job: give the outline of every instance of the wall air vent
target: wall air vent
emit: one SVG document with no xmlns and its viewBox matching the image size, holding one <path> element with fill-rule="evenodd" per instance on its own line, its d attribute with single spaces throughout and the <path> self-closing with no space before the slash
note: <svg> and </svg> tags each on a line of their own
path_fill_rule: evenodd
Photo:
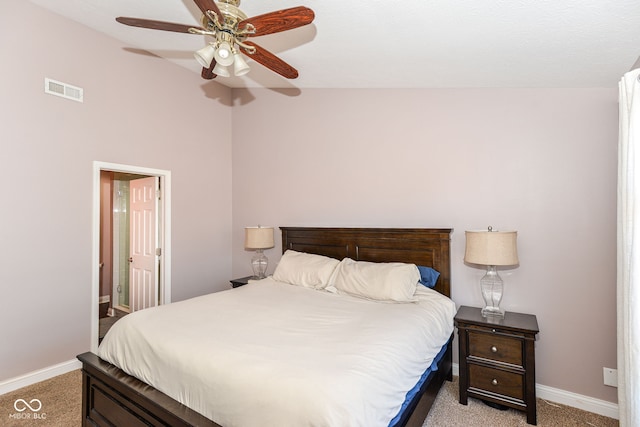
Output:
<svg viewBox="0 0 640 427">
<path fill-rule="evenodd" d="M 83 102 L 83 89 L 64 83 L 47 78 L 45 78 L 45 93 L 51 94 L 69 99 L 80 102 Z"/>
</svg>

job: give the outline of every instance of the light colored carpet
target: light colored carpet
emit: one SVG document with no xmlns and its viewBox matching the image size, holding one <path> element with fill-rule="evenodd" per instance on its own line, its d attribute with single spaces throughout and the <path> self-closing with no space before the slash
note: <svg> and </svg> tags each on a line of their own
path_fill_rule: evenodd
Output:
<svg viewBox="0 0 640 427">
<path fill-rule="evenodd" d="M 502 411 L 489 407 L 477 399 L 469 398 L 467 406 L 459 404 L 458 377 L 454 377 L 454 382 L 445 382 L 425 422 L 422 427 L 464 427 L 480 426 L 503 427 L 530 426 L 526 421 L 526 413 L 510 409 Z M 582 427 L 586 426 L 599 427 L 619 426 L 618 421 L 610 418 L 551 402 L 537 398 L 537 425 L 551 427 Z"/>
<path fill-rule="evenodd" d="M 82 377 L 80 370 L 76 370 L 0 396 L 0 426 L 7 427 L 68 427 L 81 426 Z M 22 401 L 16 402 L 19 398 L 28 403 L 36 410 L 39 406 L 37 402 L 30 403 L 37 398 L 41 403 L 41 408 L 36 412 L 30 410 Z M 18 411 L 15 406 L 23 411 Z"/>
<path fill-rule="evenodd" d="M 81 425 L 81 372 L 77 370 L 0 396 L 0 426 L 13 427 L 39 426 L 44 427 L 72 427 Z M 489 407 L 474 399 L 469 399 L 469 404 L 465 406 L 458 403 L 458 384 L 456 376 L 453 382 L 445 382 L 423 427 L 470 427 L 479 426 L 506 427 L 527 426 L 525 413 L 513 410 L 501 411 Z M 601 427 L 618 426 L 617 420 L 538 399 L 537 406 L 538 426 L 562 427 L 585 426 Z M 14 406 L 19 398 L 29 403 L 36 398 L 43 404 L 39 411 L 33 412 L 27 408 L 22 412 L 18 412 Z M 17 403 L 19 409 L 25 408 L 22 402 Z M 17 418 L 16 413 L 23 417 L 29 416 L 29 418 Z"/>
</svg>

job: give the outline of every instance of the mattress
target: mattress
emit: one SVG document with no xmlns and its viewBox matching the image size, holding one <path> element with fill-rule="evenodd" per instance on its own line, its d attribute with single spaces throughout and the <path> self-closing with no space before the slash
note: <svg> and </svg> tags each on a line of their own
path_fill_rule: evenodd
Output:
<svg viewBox="0 0 640 427">
<path fill-rule="evenodd" d="M 116 323 L 106 335 L 98 350 L 100 357 L 225 427 L 242 426 L 387 426 L 400 409 L 407 393 L 418 381 L 452 333 L 455 304 L 445 296 L 420 285 L 416 293 L 417 303 L 384 303 L 282 283 L 268 278 L 241 287 L 132 313 Z"/>
</svg>

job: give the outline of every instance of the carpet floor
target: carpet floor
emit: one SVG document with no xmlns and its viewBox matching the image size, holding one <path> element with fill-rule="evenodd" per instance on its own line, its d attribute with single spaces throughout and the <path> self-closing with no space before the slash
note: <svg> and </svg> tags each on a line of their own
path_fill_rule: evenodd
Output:
<svg viewBox="0 0 640 427">
<path fill-rule="evenodd" d="M 72 427 L 81 425 L 81 372 L 77 370 L 0 396 L 0 426 L 13 427 L 39 426 L 44 427 Z M 457 376 L 452 383 L 446 381 L 422 427 L 471 427 L 478 426 L 505 427 L 528 426 L 525 414 L 514 410 L 500 411 L 489 407 L 474 399 L 469 399 L 469 404 L 465 406 L 458 403 L 458 389 Z M 605 417 L 570 407 L 538 399 L 537 404 L 538 426 L 561 427 L 585 426 L 600 427 L 619 426 L 617 420 Z M 25 406 L 27 402 L 35 410 L 39 405 L 34 399 L 38 400 L 41 406 L 38 411 L 33 411 Z"/>
<path fill-rule="evenodd" d="M 7 427 L 70 427 L 81 426 L 82 377 L 80 369 L 70 372 L 0 396 L 0 426 Z M 36 409 L 40 406 L 39 411 L 33 411 L 26 406 L 25 402 L 30 404 L 31 408 Z M 33 401 L 37 399 L 40 403 Z"/>
<path fill-rule="evenodd" d="M 422 427 L 441 427 L 466 426 L 470 427 L 479 426 L 504 427 L 528 426 L 525 413 L 511 409 L 504 411 L 497 410 L 486 405 L 479 400 L 470 398 L 467 406 L 459 404 L 458 378 L 454 377 L 454 382 L 445 382 L 439 393 L 425 422 Z M 537 425 L 552 427 L 611 427 L 619 425 L 618 420 L 537 398 Z"/>
</svg>

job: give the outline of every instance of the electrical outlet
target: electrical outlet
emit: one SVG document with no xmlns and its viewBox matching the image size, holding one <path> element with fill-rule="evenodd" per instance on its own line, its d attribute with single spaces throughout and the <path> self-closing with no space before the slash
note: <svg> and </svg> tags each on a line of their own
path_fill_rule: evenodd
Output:
<svg viewBox="0 0 640 427">
<path fill-rule="evenodd" d="M 617 387 L 617 369 L 610 368 L 604 367 L 603 372 L 604 384 L 609 386 L 616 387 Z"/>
</svg>

